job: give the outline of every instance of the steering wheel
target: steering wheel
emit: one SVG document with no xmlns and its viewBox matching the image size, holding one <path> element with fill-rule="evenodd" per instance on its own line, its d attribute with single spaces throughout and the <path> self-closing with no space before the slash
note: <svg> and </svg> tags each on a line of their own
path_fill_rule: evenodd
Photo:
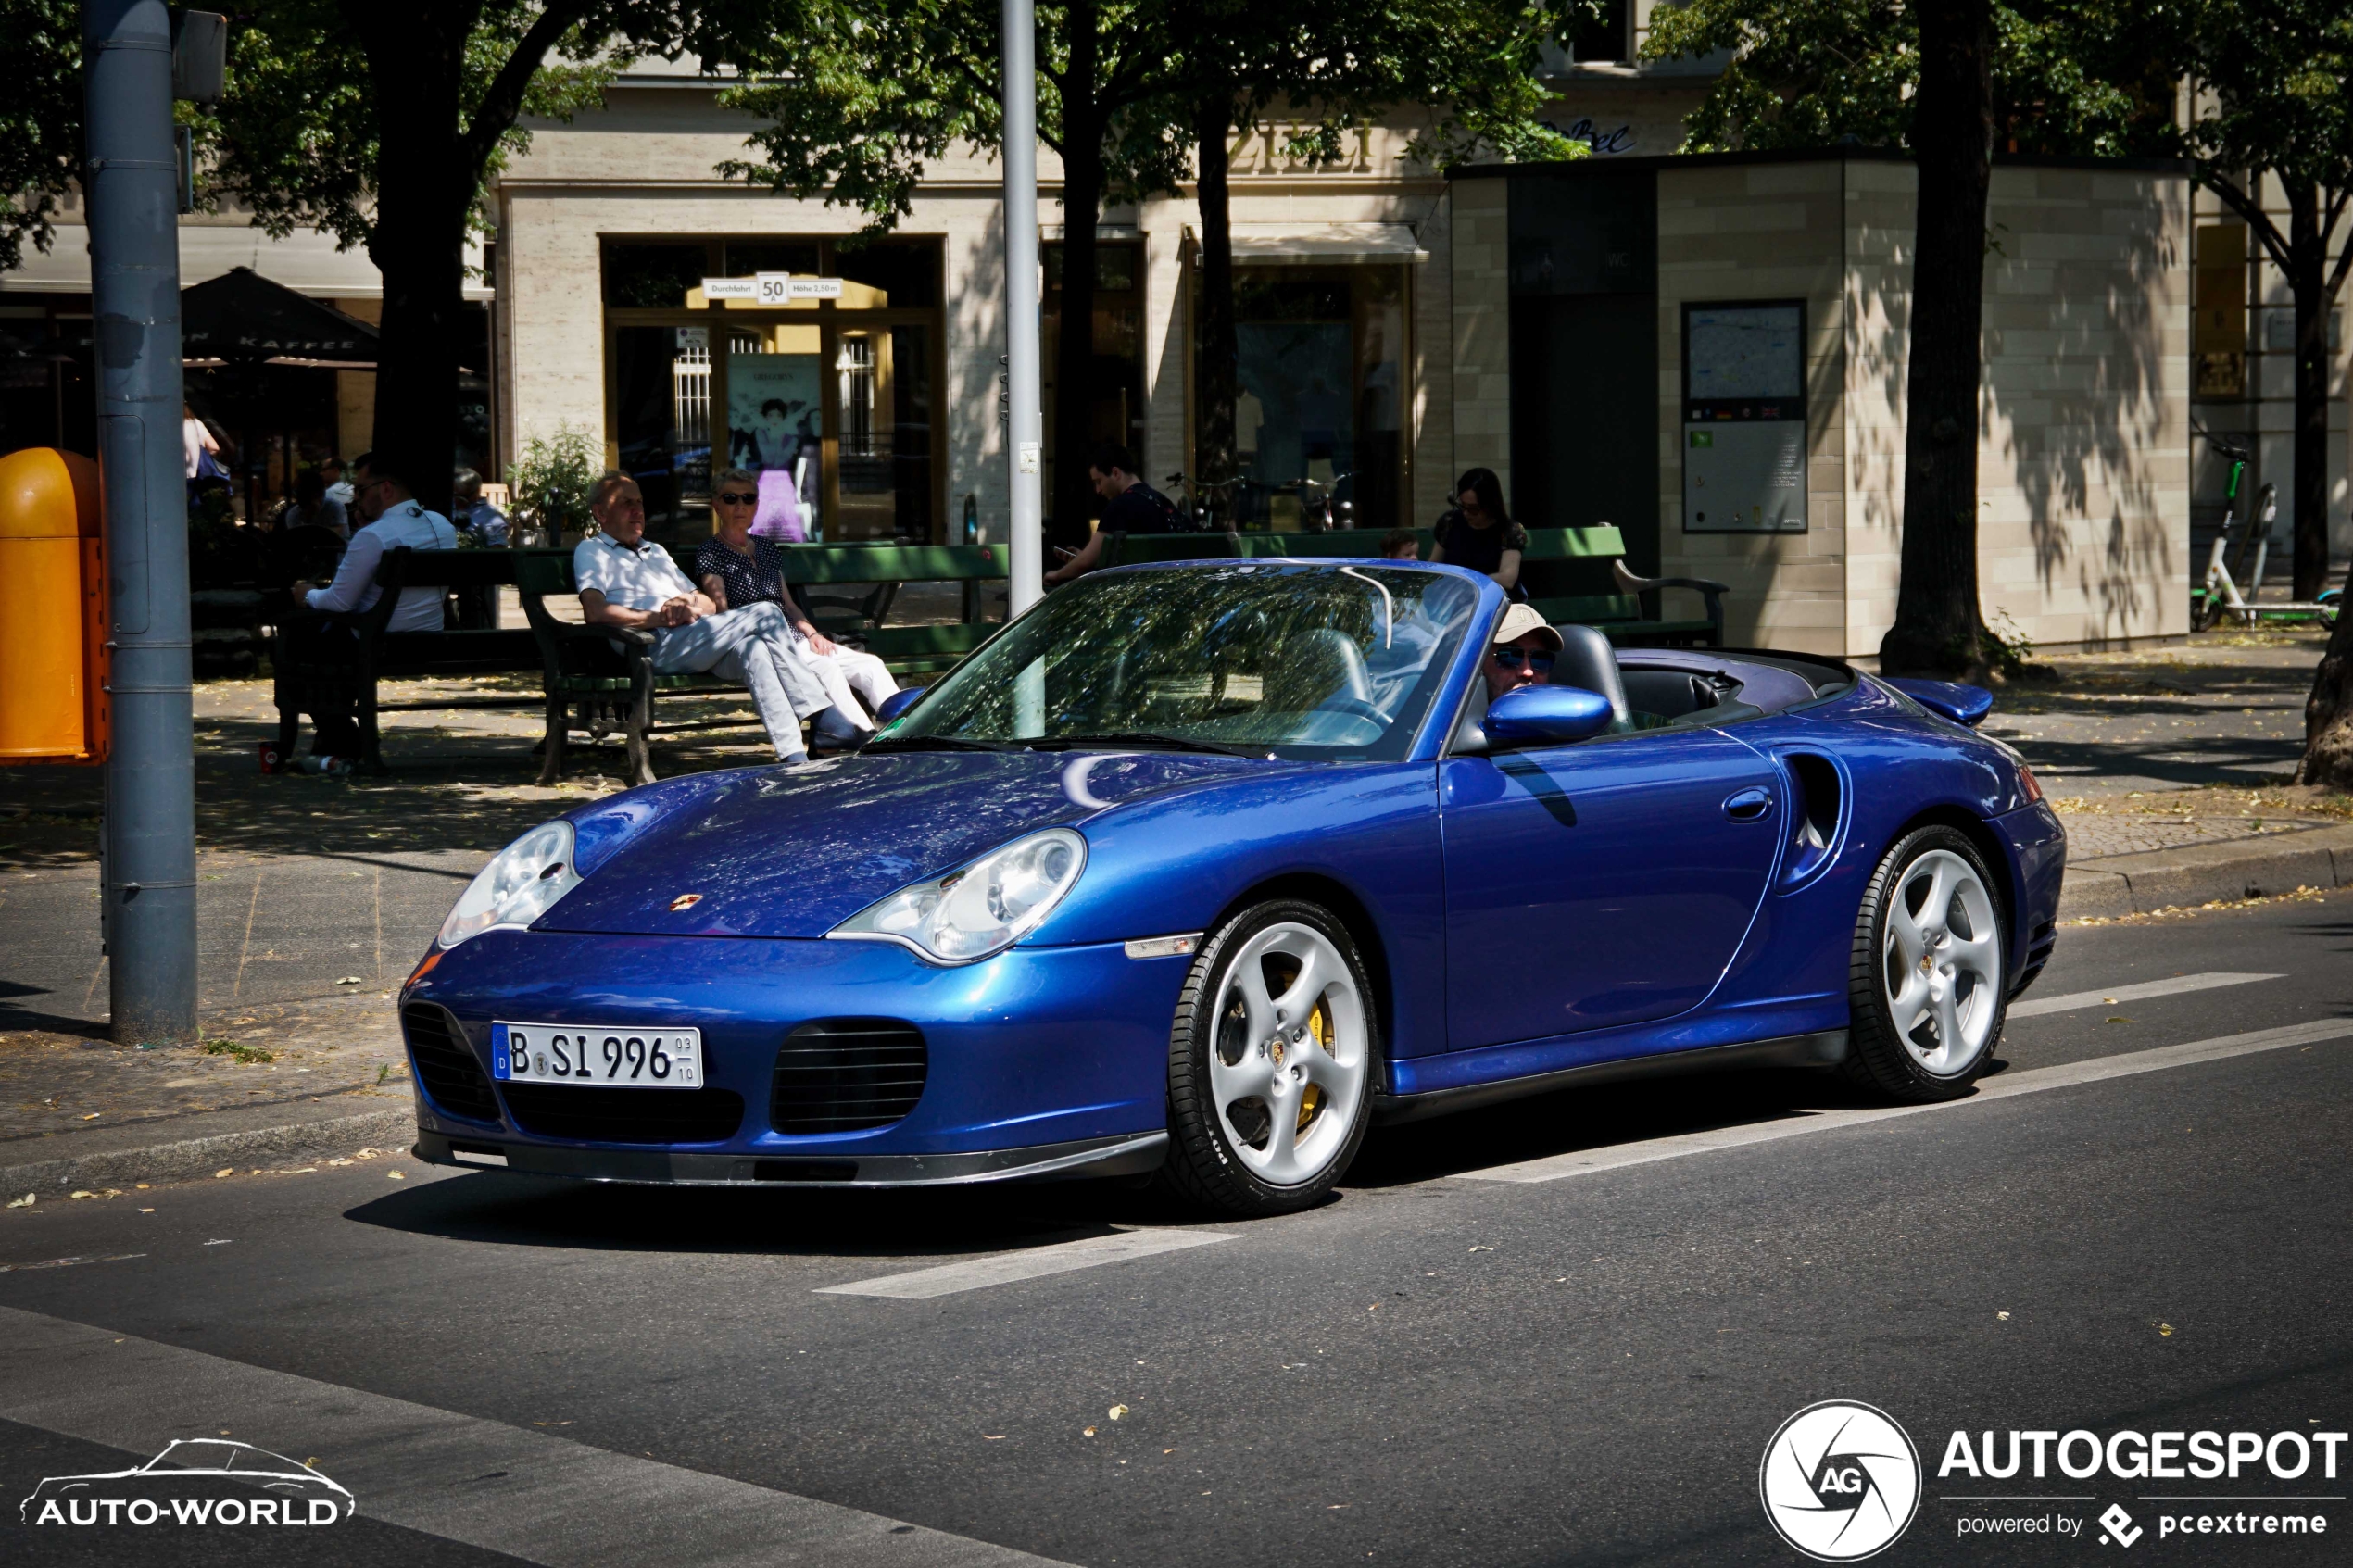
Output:
<svg viewBox="0 0 2353 1568">
<path fill-rule="evenodd" d="M 1371 702 L 1350 696 L 1336 695 L 1326 698 L 1316 705 L 1319 711 L 1338 713 L 1368 721 L 1386 727 L 1387 717 Z"/>
</svg>

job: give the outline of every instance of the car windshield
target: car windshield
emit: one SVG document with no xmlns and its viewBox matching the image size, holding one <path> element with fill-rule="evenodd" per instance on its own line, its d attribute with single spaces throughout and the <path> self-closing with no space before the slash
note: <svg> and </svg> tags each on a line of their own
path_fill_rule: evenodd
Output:
<svg viewBox="0 0 2353 1568">
<path fill-rule="evenodd" d="M 970 659 L 877 737 L 873 748 L 1152 746 L 1342 759 L 1395 760 L 1406 755 L 1478 604 L 1476 584 L 1455 574 L 1405 567 L 1256 561 L 1205 564 L 1090 575 L 1057 592 Z"/>
</svg>

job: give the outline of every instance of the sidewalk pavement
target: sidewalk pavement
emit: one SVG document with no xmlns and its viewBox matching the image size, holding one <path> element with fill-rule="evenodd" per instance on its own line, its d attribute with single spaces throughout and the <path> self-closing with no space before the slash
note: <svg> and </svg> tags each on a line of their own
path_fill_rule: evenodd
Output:
<svg viewBox="0 0 2353 1568">
<path fill-rule="evenodd" d="M 197 689 L 201 1045 L 148 1048 L 107 1037 L 106 962 L 98 956 L 96 835 L 100 777 L 89 769 L 0 769 L 0 1198 L 39 1199 L 233 1173 L 244 1180 L 369 1148 L 405 1149 L 412 1129 L 408 1069 L 389 1002 L 461 888 L 489 855 L 537 821 L 621 787 L 622 745 L 577 747 L 572 775 L 553 789 L 535 784 L 538 717 L 529 709 L 386 714 L 384 749 L 394 775 L 363 782 L 258 774 L 255 747 L 276 730 L 266 681 L 204 683 Z M 2070 828 L 2070 865 L 2061 919 L 2104 919 L 2353 884 L 2353 801 L 2286 785 L 2301 749 L 2302 706 L 2322 646 L 2316 633 L 2211 634 L 2188 646 L 2055 659 L 2056 684 L 2004 690 L 1985 728 L 2025 752 Z M 740 731 L 657 746 L 662 774 L 761 760 L 767 750 Z M 489 677 L 413 685 L 475 694 L 529 683 Z"/>
</svg>

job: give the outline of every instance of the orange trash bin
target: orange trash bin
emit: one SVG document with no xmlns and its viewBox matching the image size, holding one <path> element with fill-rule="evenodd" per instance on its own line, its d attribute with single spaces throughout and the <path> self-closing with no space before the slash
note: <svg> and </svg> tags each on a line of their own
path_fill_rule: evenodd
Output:
<svg viewBox="0 0 2353 1568">
<path fill-rule="evenodd" d="M 30 448 L 0 456 L 0 764 L 104 762 L 108 749 L 110 715 L 107 694 L 107 597 L 99 468 L 87 458 L 50 448 Z"/>
</svg>

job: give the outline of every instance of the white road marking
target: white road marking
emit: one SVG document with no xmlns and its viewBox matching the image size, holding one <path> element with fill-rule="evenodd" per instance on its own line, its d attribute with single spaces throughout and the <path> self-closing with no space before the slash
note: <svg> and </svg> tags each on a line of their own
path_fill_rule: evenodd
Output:
<svg viewBox="0 0 2353 1568">
<path fill-rule="evenodd" d="M 74 1256 L 32 1262 L 15 1264 L 0 1264 L 0 1273 L 44 1270 L 144 1258 L 145 1253 L 99 1256 Z"/>
<path fill-rule="evenodd" d="M 231 1428 L 239 1439 L 281 1454 L 319 1455 L 318 1467 L 353 1493 L 364 1516 L 555 1568 L 605 1568 L 613 1563 L 661 1563 L 665 1568 L 748 1568 L 751 1564 L 842 1568 L 1061 1568 L 1050 1560 L 878 1515 L 482 1419 L 285 1374 L 42 1314 L 0 1308 L 0 1417 L 149 1458 L 175 1436 Z"/>
<path fill-rule="evenodd" d="M 2119 1004 L 2179 994 L 2284 978 L 2284 974 L 2223 972 L 2210 972 L 2105 989 L 2029 998 L 2012 1003 L 2006 1015 L 2011 1019 L 2049 1014 L 2108 1004 Z"/>
<path fill-rule="evenodd" d="M 1795 1112 L 1781 1120 L 1581 1150 L 1476 1171 L 1454 1173 L 1454 1179 L 1511 1183 L 1539 1183 L 1931 1112 L 1950 1111 L 2013 1097 L 2353 1036 L 2353 1017 L 2319 1021 L 1997 1076 L 1982 1083 L 1970 1098 L 1931 1105 Z"/>
<path fill-rule="evenodd" d="M 923 1299 L 1008 1283 L 1052 1275 L 1240 1237 L 1236 1234 L 1188 1229 L 1154 1228 L 1132 1230 L 1014 1252 L 998 1254 L 916 1271 L 824 1287 L 815 1293 Z"/>
</svg>

